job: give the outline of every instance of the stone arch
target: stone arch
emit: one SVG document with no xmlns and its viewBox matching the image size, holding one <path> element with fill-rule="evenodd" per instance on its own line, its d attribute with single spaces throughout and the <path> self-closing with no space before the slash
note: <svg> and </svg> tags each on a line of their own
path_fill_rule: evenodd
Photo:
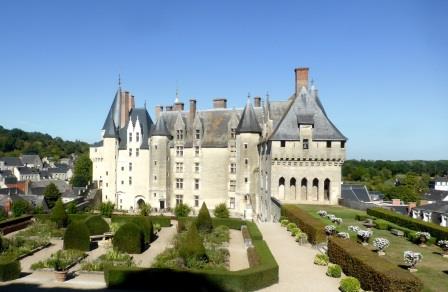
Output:
<svg viewBox="0 0 448 292">
<path fill-rule="evenodd" d="M 326 178 L 324 182 L 324 200 L 329 201 L 330 199 L 330 188 L 331 184 L 330 179 Z"/>
<path fill-rule="evenodd" d="M 289 196 L 291 200 L 295 200 L 297 199 L 296 196 L 296 180 L 294 177 L 290 179 L 289 190 Z"/>
<path fill-rule="evenodd" d="M 147 203 L 144 197 L 142 196 L 136 196 L 134 199 L 134 210 L 139 210 L 140 208 L 143 204 L 147 204 Z"/>
<path fill-rule="evenodd" d="M 301 181 L 301 200 L 305 200 L 304 201 L 308 199 L 308 182 L 306 178 L 303 178 Z"/>
<path fill-rule="evenodd" d="M 286 178 L 282 177 L 279 179 L 278 194 L 278 198 L 281 199 L 285 199 L 285 179 Z"/>
<path fill-rule="evenodd" d="M 319 192 L 319 180 L 316 178 L 314 178 L 312 182 L 312 199 L 316 201 L 320 198 L 318 196 Z"/>
</svg>

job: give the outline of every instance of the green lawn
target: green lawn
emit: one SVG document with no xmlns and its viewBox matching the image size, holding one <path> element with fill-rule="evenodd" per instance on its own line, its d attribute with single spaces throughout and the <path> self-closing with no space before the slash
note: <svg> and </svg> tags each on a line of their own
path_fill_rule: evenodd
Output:
<svg viewBox="0 0 448 292">
<path fill-rule="evenodd" d="M 386 254 L 384 258 L 398 265 L 404 265 L 403 252 L 406 250 L 421 252 L 423 256 L 423 260 L 417 265 L 418 271 L 414 274 L 424 282 L 424 291 L 443 292 L 448 291 L 448 258 L 444 258 L 440 255 L 441 249 L 436 245 L 425 247 L 421 247 L 403 238 L 392 235 L 389 230 L 380 230 L 373 228 L 373 235 L 370 242 L 377 237 L 382 237 L 390 240 L 390 246 L 385 250 Z M 365 212 L 351 209 L 340 206 L 299 205 L 301 209 L 308 211 L 310 215 L 322 221 L 326 225 L 331 224 L 337 226 L 338 231 L 348 232 L 347 226 L 354 225 L 358 226 L 362 229 L 366 229 L 360 221 L 355 220 L 355 214 L 366 214 Z M 339 226 L 332 223 L 329 219 L 320 217 L 317 213 L 318 210 L 324 210 L 334 215 L 343 219 L 343 223 Z M 351 239 L 356 241 L 356 237 L 351 232 Z M 374 250 L 373 246 L 370 244 L 365 247 Z"/>
</svg>

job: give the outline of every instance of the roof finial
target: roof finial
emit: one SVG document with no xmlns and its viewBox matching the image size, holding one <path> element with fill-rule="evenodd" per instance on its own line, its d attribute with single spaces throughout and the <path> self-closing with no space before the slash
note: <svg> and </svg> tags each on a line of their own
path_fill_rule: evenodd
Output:
<svg viewBox="0 0 448 292">
<path fill-rule="evenodd" d="M 145 110 L 147 107 L 146 103 L 146 99 L 145 98 L 144 105 Z"/>
<path fill-rule="evenodd" d="M 119 72 L 118 77 L 118 85 L 120 89 L 121 87 L 121 76 Z"/>
<path fill-rule="evenodd" d="M 178 103 L 179 101 L 179 90 L 178 83 L 176 80 L 176 94 L 175 103 Z"/>
<path fill-rule="evenodd" d="M 250 92 L 248 92 L 247 101 L 247 105 L 251 104 L 250 103 L 250 96 L 251 98 Z"/>
</svg>

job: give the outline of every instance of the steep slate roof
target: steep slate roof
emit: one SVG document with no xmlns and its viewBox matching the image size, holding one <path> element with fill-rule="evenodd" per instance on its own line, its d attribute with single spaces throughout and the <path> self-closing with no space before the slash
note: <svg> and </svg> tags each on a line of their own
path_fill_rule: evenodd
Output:
<svg viewBox="0 0 448 292">
<path fill-rule="evenodd" d="M 352 201 L 354 200 L 355 201 L 370 202 L 371 200 L 369 193 L 367 189 L 364 185 L 342 185 L 341 191 L 341 195 L 343 199 Z"/>
<path fill-rule="evenodd" d="M 41 164 L 41 161 L 39 156 L 37 155 L 22 155 L 21 158 L 20 158 L 23 164 Z"/>
<path fill-rule="evenodd" d="M 163 118 L 159 118 L 156 123 L 151 133 L 151 136 L 171 136 L 171 135 L 167 128 L 165 124 L 165 120 Z"/>
<path fill-rule="evenodd" d="M 424 200 L 433 201 L 441 201 L 448 197 L 448 192 L 446 191 L 434 190 L 430 190 L 422 196 Z"/>
<path fill-rule="evenodd" d="M 0 161 L 4 161 L 6 167 L 7 166 L 23 166 L 23 164 L 21 160 L 19 158 L 15 157 L 2 157 L 1 156 Z"/>
<path fill-rule="evenodd" d="M 238 125 L 236 129 L 236 133 L 262 133 L 262 130 L 257 120 L 257 118 L 253 107 L 248 98 L 248 101 L 244 109 Z"/>
<path fill-rule="evenodd" d="M 148 139 L 151 134 L 151 131 L 154 125 L 152 120 L 147 111 L 146 108 L 135 108 L 130 111 L 129 115 L 129 119 L 132 123 L 132 126 L 135 127 L 137 120 L 140 124 L 140 127 L 142 131 L 142 137 L 140 137 L 142 143 L 140 149 L 148 149 Z M 120 149 L 126 149 L 127 141 L 127 130 L 130 125 L 128 120 L 127 126 L 119 130 L 120 144 Z"/>
<path fill-rule="evenodd" d="M 268 140 L 299 140 L 299 123 L 312 124 L 313 126 L 313 140 L 337 140 L 344 141 L 348 139 L 334 126 L 327 116 L 318 96 L 316 95 L 316 91 L 312 90 L 309 91 L 303 86 L 299 94 L 293 96 L 286 111 L 280 121 L 276 125 Z"/>
<path fill-rule="evenodd" d="M 19 173 L 23 175 L 24 174 L 36 174 L 40 173 L 36 170 L 28 167 L 18 167 L 18 169 Z"/>
<path fill-rule="evenodd" d="M 108 114 L 104 123 L 102 130 L 104 130 L 104 134 L 103 137 L 106 138 L 113 138 L 117 137 L 117 130 L 119 126 L 120 120 L 119 114 L 120 112 L 120 103 L 119 98 L 121 94 L 121 89 L 118 89 L 115 96 L 114 100 L 111 106 Z"/>
<path fill-rule="evenodd" d="M 414 208 L 415 210 L 428 211 L 442 213 L 447 213 L 448 215 L 448 202 L 440 202 L 436 203 L 419 206 Z"/>
</svg>

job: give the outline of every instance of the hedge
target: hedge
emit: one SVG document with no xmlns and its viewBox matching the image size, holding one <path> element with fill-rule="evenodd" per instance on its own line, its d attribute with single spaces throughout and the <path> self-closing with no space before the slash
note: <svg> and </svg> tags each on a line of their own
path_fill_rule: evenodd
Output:
<svg viewBox="0 0 448 292">
<path fill-rule="evenodd" d="M 21 269 L 20 263 L 18 259 L 14 257 L 8 256 L 0 256 L 0 281 L 7 281 L 16 279 L 20 277 Z"/>
<path fill-rule="evenodd" d="M 253 239 L 254 250 L 257 256 L 259 264 L 253 267 L 238 271 L 216 271 L 196 270 L 184 271 L 169 269 L 143 268 L 116 268 L 112 267 L 106 268 L 104 275 L 108 288 L 133 289 L 148 289 L 146 283 L 151 283 L 151 289 L 165 291 L 254 291 L 278 283 L 278 274 L 279 268 L 265 241 Z M 235 225 L 239 230 L 244 221 L 236 219 L 228 219 L 231 221 L 225 221 L 230 225 Z M 213 219 L 214 225 L 218 222 Z M 239 224 L 235 223 L 239 220 Z M 218 224 L 221 225 L 229 225 L 225 224 Z"/>
<path fill-rule="evenodd" d="M 93 214 L 89 213 L 81 213 L 79 214 L 68 214 L 68 224 L 70 224 L 76 222 L 80 222 L 85 220 Z M 35 214 L 34 217 L 39 220 L 42 221 L 43 221 L 51 220 L 51 214 Z"/>
<path fill-rule="evenodd" d="M 242 224 L 245 224 L 247 227 L 247 229 L 253 241 L 254 240 L 261 240 L 263 239 L 262 235 L 260 231 L 254 222 L 246 221 Z"/>
<path fill-rule="evenodd" d="M 162 227 L 170 227 L 171 225 L 171 218 L 167 216 L 142 216 L 122 215 L 112 215 L 111 221 L 115 223 L 126 223 L 131 222 L 133 218 L 145 218 L 150 221 L 154 224 L 158 224 Z"/>
<path fill-rule="evenodd" d="M 89 229 L 84 223 L 80 222 L 74 222 L 69 225 L 66 230 L 64 235 L 63 246 L 64 249 L 74 249 L 84 251 L 90 251 L 90 246 Z"/>
<path fill-rule="evenodd" d="M 110 231 L 110 228 L 108 224 L 103 218 L 101 215 L 92 215 L 87 218 L 84 222 L 84 223 L 87 227 L 90 235 L 101 235 L 105 233 Z"/>
<path fill-rule="evenodd" d="M 289 221 L 295 223 L 302 231 L 308 235 L 308 241 L 313 244 L 321 243 L 326 241 L 326 235 L 324 231 L 324 224 L 319 220 L 313 217 L 306 212 L 295 205 L 282 205 L 282 214 L 287 217 Z"/>
<path fill-rule="evenodd" d="M 212 222 L 214 227 L 216 227 L 220 225 L 224 225 L 230 228 L 230 229 L 239 230 L 241 229 L 241 225 L 244 224 L 242 220 L 241 219 L 229 218 L 212 218 Z"/>
<path fill-rule="evenodd" d="M 352 276 L 360 280 L 362 288 L 365 290 L 379 291 L 414 292 L 421 291 L 423 287 L 423 283 L 411 273 L 384 259 L 379 257 L 373 252 L 350 240 L 345 240 L 334 237 L 330 237 L 328 243 L 328 255 L 331 262 L 340 265 L 346 275 Z"/>
<path fill-rule="evenodd" d="M 134 223 L 129 222 L 121 226 L 117 231 L 114 236 L 113 241 L 113 246 L 116 250 L 127 253 L 136 254 L 142 253 L 145 247 L 144 236 L 142 229 Z"/>
<path fill-rule="evenodd" d="M 33 215 L 26 215 L 19 217 L 5 220 L 0 223 L 0 232 L 4 235 L 8 234 L 15 231 L 23 229 L 32 223 L 31 218 L 32 220 Z"/>
<path fill-rule="evenodd" d="M 409 216 L 402 215 L 392 211 L 381 208 L 372 208 L 367 210 L 367 214 L 383 219 L 409 229 L 416 231 L 420 231 L 429 232 L 431 236 L 435 237 L 439 240 L 448 240 L 448 228 L 437 225 L 433 223 L 427 222 L 409 217 Z"/>
</svg>

